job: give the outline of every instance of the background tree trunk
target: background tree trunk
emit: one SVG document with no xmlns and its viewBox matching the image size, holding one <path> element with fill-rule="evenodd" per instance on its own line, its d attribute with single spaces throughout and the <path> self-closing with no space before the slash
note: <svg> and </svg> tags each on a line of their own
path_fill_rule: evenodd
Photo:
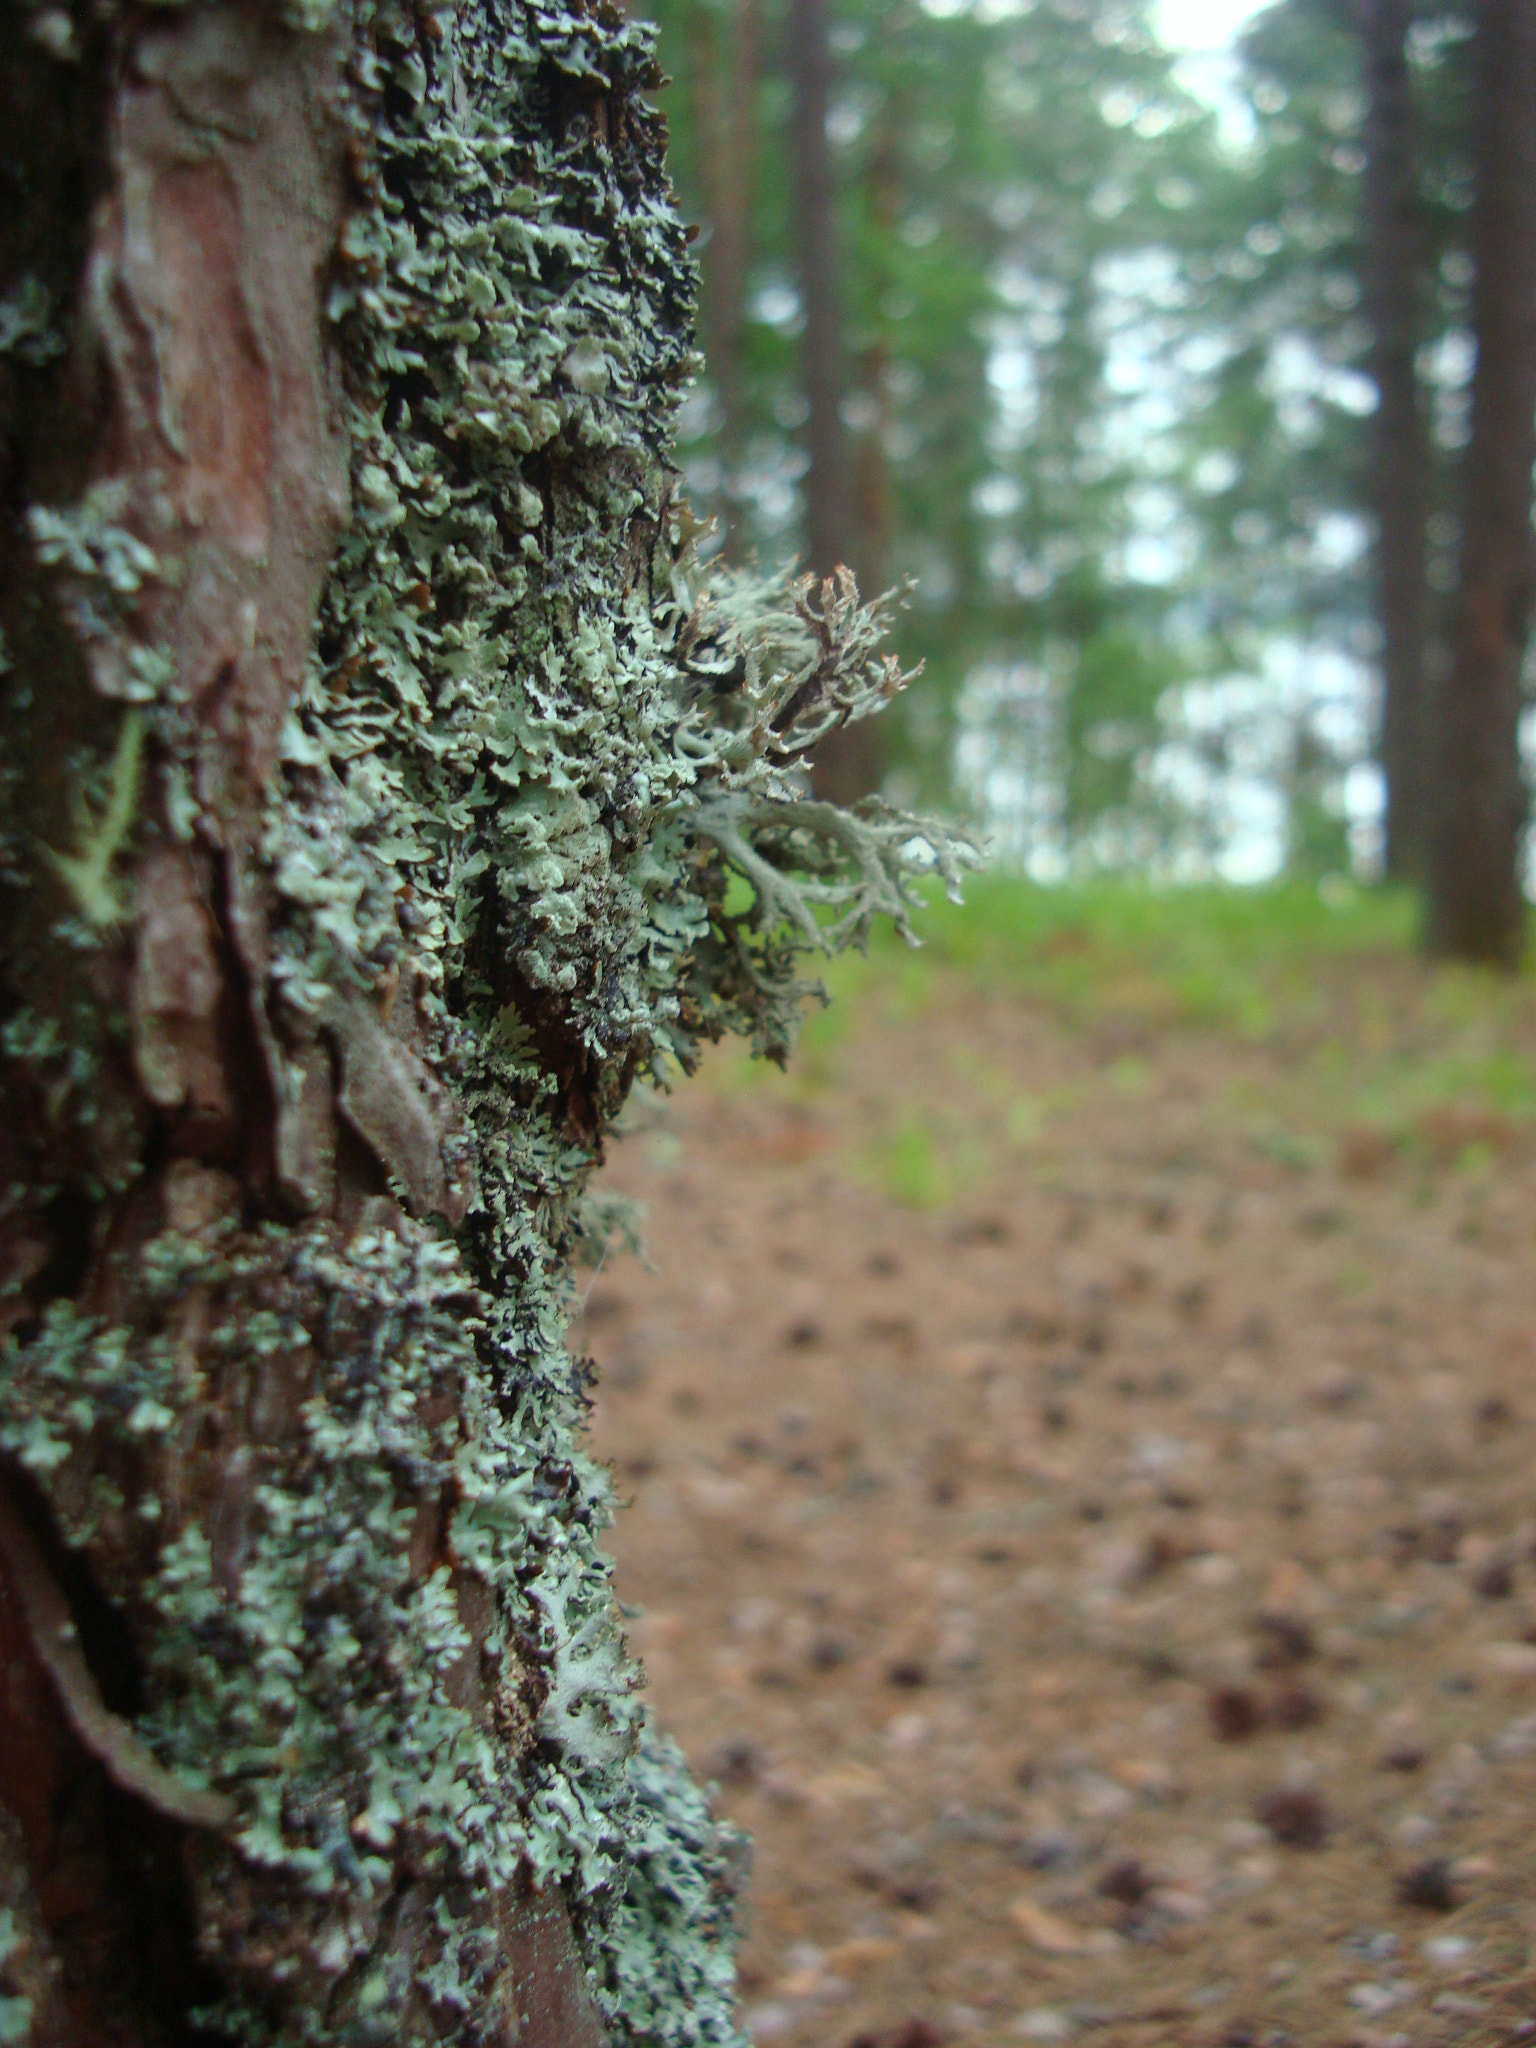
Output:
<svg viewBox="0 0 1536 2048">
<path fill-rule="evenodd" d="M 888 451 L 892 425 L 890 349 L 885 335 L 874 332 L 859 353 L 855 381 L 865 415 L 854 443 L 852 459 L 852 524 L 855 548 L 850 560 L 862 587 L 873 593 L 887 589 L 891 582 L 893 487 Z M 888 90 L 876 117 L 865 170 L 863 197 L 869 232 L 883 250 L 899 246 L 903 141 L 916 117 L 909 95 Z"/>
<path fill-rule="evenodd" d="M 723 472 L 724 554 L 729 561 L 742 557 L 742 467 L 747 445 L 747 411 L 742 360 L 751 264 L 758 89 L 761 69 L 760 24 L 757 0 L 735 0 L 723 35 L 719 0 L 697 0 L 690 12 L 689 76 L 700 143 L 699 169 L 706 196 L 710 234 L 701 261 L 701 324 L 710 378 L 719 408 L 718 449 Z"/>
<path fill-rule="evenodd" d="M 1371 372 L 1379 395 L 1374 425 L 1371 491 L 1376 527 L 1376 593 L 1381 642 L 1380 755 L 1386 783 L 1385 868 L 1393 879 L 1420 879 L 1428 856 L 1427 793 L 1426 643 L 1430 616 L 1427 571 L 1427 534 L 1430 450 L 1415 364 L 1423 330 L 1421 299 L 1425 286 L 1413 101 L 1407 55 L 1409 0 L 1360 0 L 1360 18 L 1367 103 L 1364 212 L 1366 309 L 1372 330 Z"/>
<path fill-rule="evenodd" d="M 1536 455 L 1536 13 L 1527 0 L 1487 0 L 1477 12 L 1473 322 L 1477 347 L 1470 442 L 1465 466 L 1462 547 L 1454 653 L 1433 750 L 1438 780 L 1427 938 L 1435 955 L 1513 966 L 1522 951 L 1524 918 L 1521 869 L 1526 808 L 1518 739 L 1533 572 L 1531 521 L 1532 465 Z"/>
<path fill-rule="evenodd" d="M 793 121 L 795 236 L 804 320 L 801 350 L 808 462 L 803 485 L 807 563 L 814 574 L 825 579 L 840 565 L 855 566 L 858 554 L 848 436 L 842 409 L 847 386 L 837 195 L 827 129 L 832 77 L 829 0 L 791 0 L 787 25 L 790 72 L 795 96 Z M 819 744 L 811 764 L 816 795 L 838 803 L 849 803 L 877 789 L 882 765 L 878 729 L 868 721 L 838 729 Z"/>
<path fill-rule="evenodd" d="M 792 0 L 787 25 L 790 72 L 794 91 L 793 123 L 795 234 L 804 321 L 801 358 L 806 419 L 805 532 L 808 567 L 823 578 L 851 558 L 852 506 L 847 438 L 842 408 L 847 384 L 836 189 L 827 130 L 832 70 L 828 0 Z"/>
</svg>

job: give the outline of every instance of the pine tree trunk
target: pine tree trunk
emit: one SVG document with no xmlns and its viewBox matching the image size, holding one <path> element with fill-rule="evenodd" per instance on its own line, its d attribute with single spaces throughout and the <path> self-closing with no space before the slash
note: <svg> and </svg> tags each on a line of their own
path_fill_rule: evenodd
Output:
<svg viewBox="0 0 1536 2048">
<path fill-rule="evenodd" d="M 813 574 L 825 578 L 857 557 L 850 455 L 842 408 L 847 386 L 836 187 L 827 130 L 832 76 L 829 0 L 791 0 L 787 28 L 794 106 L 793 124 L 795 233 L 804 322 L 801 352 L 807 461 L 803 487 L 807 558 Z M 816 750 L 811 775 L 817 796 L 836 803 L 850 803 L 878 788 L 882 764 L 878 730 L 866 721 L 831 733 Z"/>
<path fill-rule="evenodd" d="M 1477 13 L 1473 326 L 1477 348 L 1470 443 L 1465 466 L 1462 547 L 1453 661 L 1432 751 L 1437 781 L 1427 939 L 1433 955 L 1513 966 L 1522 954 L 1524 915 L 1521 872 L 1526 806 L 1518 743 L 1522 676 L 1532 597 L 1532 468 L 1536 453 L 1536 11 L 1527 0 L 1487 0 Z"/>
<path fill-rule="evenodd" d="M 1419 879 L 1428 854 L 1427 790 L 1426 643 L 1429 621 L 1427 566 L 1429 441 L 1415 363 L 1422 333 L 1423 254 L 1411 84 L 1407 58 L 1409 0 L 1361 0 L 1360 10 L 1367 103 L 1364 219 L 1366 308 L 1373 332 L 1371 363 L 1379 400 L 1374 424 L 1371 493 L 1376 525 L 1376 597 L 1381 639 L 1380 755 L 1386 783 L 1385 869 L 1393 879 Z"/>
<path fill-rule="evenodd" d="M 43 0 L 0 16 L 0 1852 L 0 2040 L 46 2048 L 212 2043 L 744 2048 L 731 2015 L 736 1843 L 642 1716 L 599 1542 L 611 1496 L 581 1442 L 591 1369 L 566 1348 L 573 1254 L 602 1240 L 605 1206 L 587 1187 L 608 1125 L 637 1075 L 666 1079 L 729 1029 L 782 1059 L 800 998 L 795 948 L 862 941 L 877 913 L 905 919 L 918 834 L 954 884 L 961 852 L 915 819 L 854 820 L 791 795 L 807 750 L 900 684 L 874 613 L 783 579 L 704 588 L 669 455 L 678 397 L 692 366 L 691 268 L 662 172 L 651 33 L 610 8 L 570 14 L 535 0 L 195 0 L 156 10 Z"/>
<path fill-rule="evenodd" d="M 721 835 L 744 845 L 741 740 L 694 706 L 701 627 L 681 612 L 667 437 L 691 348 L 687 253 L 662 178 L 648 34 L 610 11 L 470 0 L 454 13 L 394 0 L 204 0 L 135 10 L 48 0 L 7 8 L 0 26 L 0 1351 L 0 2039 L 66 2048 L 193 2042 L 731 2043 L 730 1853 L 672 1753 L 638 1737 L 638 1706 L 599 1548 L 607 1481 L 580 1450 L 586 1369 L 565 1350 L 566 1273 L 602 1131 L 636 1073 L 750 1017 L 752 935 L 723 925 Z"/>
</svg>

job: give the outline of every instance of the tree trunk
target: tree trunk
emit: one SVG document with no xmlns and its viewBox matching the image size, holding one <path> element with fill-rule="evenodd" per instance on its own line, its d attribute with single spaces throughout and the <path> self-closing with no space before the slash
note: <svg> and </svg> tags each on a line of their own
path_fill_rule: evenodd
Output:
<svg viewBox="0 0 1536 2048">
<path fill-rule="evenodd" d="M 1360 17 L 1367 102 L 1364 212 L 1366 308 L 1372 329 L 1371 367 L 1377 391 L 1371 487 L 1376 526 L 1376 591 L 1381 640 L 1380 755 L 1386 783 L 1385 869 L 1393 879 L 1421 879 L 1428 854 L 1427 791 L 1426 643 L 1429 621 L 1427 536 L 1430 447 L 1415 363 L 1421 338 L 1424 256 L 1417 177 L 1414 110 L 1407 56 L 1410 0 L 1361 0 Z"/>
<path fill-rule="evenodd" d="M 801 351 L 803 389 L 806 405 L 805 539 L 810 570 L 819 578 L 829 578 L 840 565 L 853 565 L 857 555 L 848 437 L 842 409 L 847 383 L 836 188 L 827 130 L 832 72 L 828 0 L 791 0 L 787 26 L 794 101 L 793 121 L 795 234 L 804 321 Z M 816 796 L 838 803 L 853 802 L 878 788 L 882 764 L 878 730 L 867 722 L 839 728 L 818 745 L 811 767 Z"/>
<path fill-rule="evenodd" d="M 0 1856 L 0 2039 L 53 2048 L 159 2048 L 192 2042 L 743 2047 L 731 2016 L 735 1850 L 669 1746 L 645 1732 L 598 1539 L 611 1497 L 581 1443 L 589 1368 L 566 1349 L 572 1254 L 601 1235 L 587 1183 L 633 1077 L 674 1071 L 728 1029 L 782 1058 L 798 1000 L 793 945 L 861 940 L 880 909 L 904 918 L 915 821 L 860 822 L 785 794 L 808 747 L 896 685 L 870 613 L 763 580 L 707 598 L 675 504 L 670 431 L 692 356 L 690 266 L 662 173 L 650 33 L 607 8 L 569 15 L 531 0 L 207 0 L 125 11 L 49 3 L 0 16 Z"/>
<path fill-rule="evenodd" d="M 801 350 L 802 379 L 806 408 L 805 536 L 809 568 L 817 577 L 826 577 L 851 558 L 852 512 L 847 436 L 842 410 L 846 381 L 837 197 L 827 129 L 832 69 L 828 0 L 792 0 L 788 20 L 790 67 L 794 93 L 793 121 L 795 234 L 804 323 Z"/>
<path fill-rule="evenodd" d="M 1427 937 L 1433 955 L 1513 966 L 1522 954 L 1524 915 L 1521 871 L 1526 803 L 1519 753 L 1521 685 L 1532 595 L 1531 470 L 1536 456 L 1536 10 L 1528 0 L 1486 0 L 1477 13 L 1473 320 L 1477 352 L 1472 404 L 1472 433 L 1465 466 L 1462 547 L 1453 660 L 1433 751 L 1438 781 Z"/>
<path fill-rule="evenodd" d="M 851 563 L 862 587 L 872 592 L 885 590 L 891 582 L 893 495 L 888 448 L 892 425 L 890 349 L 884 335 L 877 333 L 860 353 L 856 380 L 866 415 L 854 447 L 851 522 L 856 544 Z M 865 201 L 871 234 L 884 249 L 898 247 L 902 193 L 902 143 L 915 117 L 909 93 L 886 92 L 871 142 L 865 179 Z"/>
<path fill-rule="evenodd" d="M 869 857 L 834 820 L 787 828 L 782 774 L 813 736 L 880 686 L 863 615 L 805 618 L 784 593 L 752 614 L 773 642 L 760 662 L 691 599 L 667 449 L 691 347 L 688 257 L 662 178 L 649 34 L 610 10 L 468 0 L 453 12 L 400 0 L 209 0 L 122 10 L 50 0 L 0 20 L 0 1631 L 0 2037 L 59 2048 L 203 2042 L 731 2043 L 731 1848 L 669 1750 L 646 1737 L 599 1547 L 608 1484 L 580 1449 L 587 1371 L 565 1348 L 569 1256 L 589 1229 L 586 1184 L 631 1079 L 734 1027 L 781 1053 L 794 991 L 779 921 L 816 922 L 770 863 L 824 835 L 818 889 L 867 930 Z M 754 866 L 762 912 L 725 911 L 732 861 Z M 897 908 L 902 826 L 873 850 Z"/>
<path fill-rule="evenodd" d="M 722 45 L 719 0 L 698 0 L 689 15 L 691 42 L 689 71 L 710 235 L 702 255 L 700 314 L 707 361 L 719 411 L 717 441 L 723 478 L 724 552 L 727 560 L 740 561 L 744 552 L 744 507 L 742 469 L 748 436 L 743 354 L 751 257 L 757 102 L 761 60 L 758 0 L 735 0 L 731 32 Z"/>
</svg>

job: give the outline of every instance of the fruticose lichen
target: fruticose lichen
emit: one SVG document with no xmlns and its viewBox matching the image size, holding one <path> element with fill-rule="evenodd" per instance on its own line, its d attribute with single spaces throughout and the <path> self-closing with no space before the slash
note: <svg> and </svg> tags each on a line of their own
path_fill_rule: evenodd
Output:
<svg viewBox="0 0 1536 2048">
<path fill-rule="evenodd" d="M 612 9 L 469 0 L 455 10 L 342 0 L 306 26 L 344 40 L 358 201 L 337 248 L 327 304 L 349 451 L 351 507 L 251 844 L 230 854 L 226 890 L 271 1098 L 272 1191 L 264 1209 L 218 1144 L 144 1137 L 229 1113 L 189 1048 L 190 995 L 113 1003 L 112 987 L 13 964 L 5 1056 L 69 1137 L 46 1200 L 128 1204 L 102 1235 L 105 1281 L 19 1322 L 0 1372 L 0 1448 L 26 1471 L 142 1649 L 134 1732 L 181 1782 L 229 1796 L 237 1818 L 190 1841 L 199 1947 L 226 1987 L 202 2023 L 250 2038 L 298 2043 L 508 2039 L 507 1899 L 558 1884 L 612 2040 L 690 2048 L 735 2042 L 730 1907 L 741 1856 L 668 1746 L 647 1733 L 600 1546 L 609 1482 L 581 1448 L 587 1367 L 569 1351 L 570 1258 L 593 1226 L 589 1184 L 607 1127 L 637 1076 L 666 1083 L 727 1030 L 782 1058 L 805 990 L 798 955 L 864 939 L 876 915 L 906 923 L 912 876 L 965 859 L 939 829 L 871 804 L 850 815 L 803 798 L 798 768 L 825 729 L 873 710 L 901 681 L 849 583 L 706 575 L 668 457 L 675 404 L 691 375 L 692 268 L 663 176 L 651 32 Z M 71 843 L 7 842 L 10 871 L 66 885 L 51 944 L 110 950 L 138 879 L 137 988 L 157 958 L 146 860 L 192 858 L 207 824 L 191 707 L 135 605 L 166 571 L 133 508 L 98 498 L 30 509 L 31 546 L 87 663 L 98 708 Z M 131 1056 L 147 1106 L 129 1132 L 91 1104 L 101 1066 Z M 39 298 L 11 293 L 0 334 L 47 362 Z M 25 651 L 10 674 L 10 732 L 37 747 Z M 261 947 L 241 936 L 253 891 L 269 906 Z"/>
</svg>

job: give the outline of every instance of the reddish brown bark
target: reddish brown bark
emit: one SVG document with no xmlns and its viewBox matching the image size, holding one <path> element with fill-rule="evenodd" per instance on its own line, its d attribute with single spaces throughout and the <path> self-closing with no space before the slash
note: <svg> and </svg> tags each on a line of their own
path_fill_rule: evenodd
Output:
<svg viewBox="0 0 1536 2048">
<path fill-rule="evenodd" d="M 31 225 L 69 253 L 56 272 L 70 349 L 46 374 L 9 365 L 3 405 L 8 503 L 76 504 L 91 493 L 156 559 L 121 632 L 81 630 L 66 582 L 39 581 L 24 534 L 9 530 L 1 569 L 6 636 L 22 667 L 52 672 L 55 696 L 9 799 L 27 834 L 52 852 L 50 885 L 8 895 L 11 1000 L 30 998 L 44 1014 L 116 1006 L 133 1020 L 129 1040 L 101 1046 L 93 1127 L 61 1125 L 46 1102 L 9 1096 L 4 1146 L 12 1190 L 58 1185 L 72 1165 L 137 1188 L 97 1217 L 94 1231 L 68 1204 L 10 1206 L 3 1233 L 7 1274 L 70 1277 L 84 1301 L 109 1295 L 108 1256 L 159 1204 L 178 1168 L 216 1169 L 238 1203 L 240 1176 L 261 1196 L 276 1171 L 260 1029 L 247 999 L 265 930 L 260 889 L 248 872 L 262 790 L 274 767 L 277 733 L 310 646 L 314 606 L 348 498 L 334 371 L 321 345 L 323 273 L 346 208 L 341 129 L 329 106 L 341 69 L 251 11 L 194 8 L 106 29 L 72 75 L 12 33 L 3 63 L 17 125 L 5 165 L 12 195 L 48 160 L 56 181 Z M 195 1953 L 182 1835 L 219 1817 L 158 1811 L 153 1780 L 134 1781 L 132 1744 L 112 1710 L 132 1703 L 133 1662 L 92 1584 L 51 1542 L 43 1504 L 7 1476 L 0 1504 L 0 1890 L 20 1916 L 22 1947 L 9 1972 L 32 1998 L 32 2039 L 127 2044 L 180 2038 L 190 2006 L 215 1987 Z M 197 841 L 179 845 L 168 831 L 133 870 L 97 880 L 139 908 L 136 920 L 73 958 L 48 942 L 56 921 L 83 908 L 69 867 L 83 830 L 66 778 L 70 744 L 131 766 L 143 814 L 163 821 L 169 796 L 154 755 L 137 759 L 123 658 L 137 645 L 171 650 L 205 802 Z M 143 1144 L 158 1119 L 171 1157 L 142 1177 Z M 11 275 L 38 255 L 15 241 L 5 252 Z"/>
<path fill-rule="evenodd" d="M 1519 753 L 1522 676 L 1533 591 L 1532 468 L 1536 455 L 1536 11 L 1527 0 L 1486 0 L 1477 15 L 1473 322 L 1477 347 L 1470 441 L 1464 475 L 1463 535 L 1453 667 L 1439 715 L 1434 756 L 1438 787 L 1429 892 L 1428 945 L 1437 956 L 1513 967 L 1522 952 L 1525 914 L 1521 869 L 1527 804 Z"/>
<path fill-rule="evenodd" d="M 15 1917 L 7 1990 L 30 2001 L 29 2043 L 132 2048 L 199 2038 L 196 2008 L 233 1990 L 327 2001 L 334 1985 L 305 1935 L 308 1901 L 221 1842 L 232 1801 L 163 1772 L 130 1728 L 143 1668 L 133 1590 L 158 1542 L 203 1531 L 220 1587 L 236 1585 L 259 1490 L 279 1472 L 301 1491 L 307 1407 L 325 1362 L 301 1346 L 272 1351 L 260 1375 L 220 1367 L 206 1347 L 213 1325 L 273 1308 L 274 1253 L 265 1279 L 187 1282 L 172 1313 L 152 1308 L 137 1254 L 158 1232 L 259 1265 L 282 1222 L 319 1213 L 340 1249 L 363 1215 L 404 1237 L 414 1215 L 462 1216 L 467 1182 L 446 1093 L 423 1059 L 416 1005 L 337 997 L 321 1038 L 284 1043 L 268 976 L 275 896 L 259 840 L 282 729 L 310 658 L 320 588 L 350 507 L 340 368 L 323 308 L 351 205 L 342 39 L 293 33 L 275 8 L 214 4 L 113 15 L 71 70 L 24 37 L 13 9 L 0 48 L 8 111 L 0 282 L 52 274 L 65 353 L 5 362 L 0 421 L 9 518 L 0 555 L 0 616 L 16 673 L 49 678 L 50 701 L 27 700 L 12 721 L 6 828 L 38 865 L 5 875 L 6 1014 L 79 1020 L 88 1104 L 8 1078 L 0 1140 L 0 1303 L 8 1323 L 35 1324 L 50 1300 L 176 1348 L 198 1390 L 192 1426 L 99 1469 L 75 1458 L 47 1498 L 9 1464 L 0 1468 L 0 1901 Z M 483 2017 L 484 2037 L 593 2048 L 603 2039 L 557 1892 L 529 1898 L 510 1889 L 492 1908 L 503 1989 Z M 44 575 L 18 509 L 97 507 L 112 548 L 141 549 L 142 578 L 93 610 L 66 559 Z M 438 1940 L 432 1885 L 402 1876 L 376 1936 L 408 1957 Z M 487 1621 L 466 1594 L 460 1618 L 471 1648 L 446 1690 L 489 1723 L 510 1710 L 475 1657 Z M 145 724 L 132 661 L 154 650 L 176 718 Z M 421 1512 L 420 1572 L 444 1566 L 440 1504 Z M 437 2027 L 414 1988 L 395 2016 L 426 2039 Z M 81 805 L 80 762 L 103 764 L 104 792 Z M 124 825 L 106 860 L 91 853 L 121 807 Z M 57 1533 L 66 1512 L 91 1540 L 67 1551 Z M 68 919 L 90 927 L 88 945 L 58 942 Z"/>
</svg>

